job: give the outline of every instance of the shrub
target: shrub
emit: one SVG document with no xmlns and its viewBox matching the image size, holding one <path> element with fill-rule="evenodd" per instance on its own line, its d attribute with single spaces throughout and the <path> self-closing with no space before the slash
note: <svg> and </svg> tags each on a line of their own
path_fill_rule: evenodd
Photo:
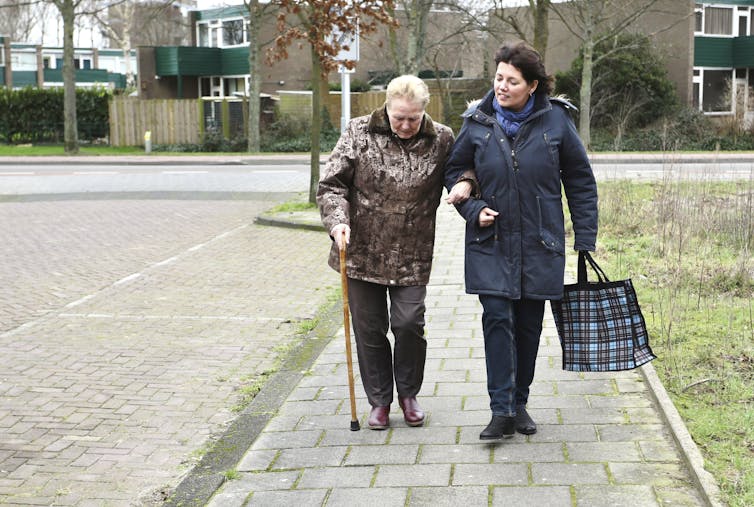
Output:
<svg viewBox="0 0 754 507">
<path fill-rule="evenodd" d="M 287 115 L 276 115 L 277 119 L 262 133 L 260 146 L 262 151 L 277 152 L 305 152 L 311 150 L 311 141 L 310 137 L 311 123 L 310 118 L 300 118 Z M 331 151 L 340 136 L 339 131 L 334 128 L 329 120 L 329 115 L 324 110 L 320 142 L 320 151 Z"/>
<path fill-rule="evenodd" d="M 64 126 L 63 99 L 64 93 L 62 88 L 46 89 L 28 87 L 18 90 L 0 88 L 0 140 L 9 143 L 23 143 L 58 142 L 63 138 Z M 93 141 L 109 136 L 109 115 L 108 104 L 112 93 L 104 88 L 76 89 L 78 135 L 81 141 Z"/>
<path fill-rule="evenodd" d="M 648 37 L 644 35 L 626 33 L 598 44 L 594 50 L 594 59 L 592 93 L 592 128 L 620 128 L 624 131 L 631 128 L 643 127 L 670 112 L 678 102 L 672 82 L 667 77 L 665 65 Z M 583 65 L 583 54 L 573 61 L 570 69 L 556 75 L 556 93 L 566 95 L 578 103 Z"/>
</svg>

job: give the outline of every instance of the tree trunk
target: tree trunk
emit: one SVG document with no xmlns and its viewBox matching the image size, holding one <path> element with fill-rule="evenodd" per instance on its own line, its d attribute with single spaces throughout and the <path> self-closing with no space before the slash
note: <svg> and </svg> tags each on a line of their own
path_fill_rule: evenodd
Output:
<svg viewBox="0 0 754 507">
<path fill-rule="evenodd" d="M 426 36 L 427 24 L 427 20 L 432 3 L 432 0 L 412 0 L 410 8 L 407 12 L 408 20 L 407 32 L 406 73 L 417 75 L 424 57 L 424 47 Z"/>
<path fill-rule="evenodd" d="M 585 41 L 583 48 L 583 57 L 582 80 L 580 91 L 580 104 L 579 133 L 583 143 L 588 151 L 590 148 L 591 140 L 590 138 L 591 102 L 593 67 L 593 48 L 594 44 L 591 38 Z"/>
<path fill-rule="evenodd" d="M 312 63 L 312 92 L 311 135 L 310 166 L 311 167 L 310 176 L 309 202 L 313 204 L 316 203 L 316 195 L 319 178 L 319 167 L 322 113 L 321 87 L 322 85 L 322 67 L 315 47 L 312 45 L 310 50 Z"/>
<path fill-rule="evenodd" d="M 261 51 L 259 37 L 259 31 L 261 30 L 262 18 L 260 11 L 259 0 L 251 0 L 249 4 L 250 25 L 249 30 L 249 68 L 250 78 L 248 94 L 248 127 L 247 150 L 250 152 L 256 152 L 260 151 L 260 113 L 261 75 L 261 64 L 260 57 Z"/>
<path fill-rule="evenodd" d="M 398 28 L 394 26 L 390 26 L 388 30 L 388 36 L 390 52 L 396 72 L 400 75 L 405 74 L 405 61 L 403 57 L 400 53 L 399 43 L 397 37 L 397 32 Z M 395 19 L 395 9 L 391 7 L 388 11 L 391 17 Z"/>
<path fill-rule="evenodd" d="M 548 24 L 549 12 L 551 0 L 529 0 L 530 5 L 530 9 L 533 13 L 534 19 L 534 27 L 533 46 L 540 54 L 544 62 L 549 36 L 549 28 Z"/>
<path fill-rule="evenodd" d="M 132 41 L 131 36 L 131 32 L 135 17 L 135 4 L 132 2 L 124 4 L 123 11 L 123 21 L 122 46 L 124 53 L 124 57 L 126 80 L 126 84 L 127 88 L 132 88 L 136 86 L 134 75 L 133 66 L 131 58 Z"/>
<path fill-rule="evenodd" d="M 74 59 L 74 47 L 73 40 L 75 16 L 75 8 L 73 0 L 63 0 L 57 5 L 63 20 L 64 30 L 63 78 L 64 82 L 64 151 L 69 154 L 75 154 L 79 151 L 76 110 L 76 89 Z"/>
</svg>

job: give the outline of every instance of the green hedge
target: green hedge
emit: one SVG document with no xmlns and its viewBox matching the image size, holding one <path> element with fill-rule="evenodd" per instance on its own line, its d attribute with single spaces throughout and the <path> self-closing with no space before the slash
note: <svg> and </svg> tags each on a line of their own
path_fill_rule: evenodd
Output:
<svg viewBox="0 0 754 507">
<path fill-rule="evenodd" d="M 64 93 L 62 88 L 48 89 L 28 87 L 17 90 L 0 87 L 0 141 L 10 144 L 52 142 L 61 142 L 64 136 L 64 109 L 63 102 Z M 104 88 L 76 89 L 78 136 L 81 141 L 91 141 L 107 137 L 109 133 L 109 118 L 108 103 L 112 93 Z"/>
</svg>

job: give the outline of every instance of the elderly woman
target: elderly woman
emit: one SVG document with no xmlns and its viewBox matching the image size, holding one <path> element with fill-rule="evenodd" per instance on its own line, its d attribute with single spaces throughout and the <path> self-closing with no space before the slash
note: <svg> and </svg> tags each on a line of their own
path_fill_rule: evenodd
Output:
<svg viewBox="0 0 754 507">
<path fill-rule="evenodd" d="M 492 90 L 464 113 L 464 122 L 446 166 L 446 184 L 450 190 L 465 170 L 475 169 L 481 194 L 456 206 L 466 221 L 465 262 L 466 292 L 478 295 L 483 308 L 482 320 L 487 372 L 487 383 L 492 419 L 479 436 L 483 441 L 512 437 L 516 431 L 525 434 L 535 433 L 538 429 L 526 409 L 535 366 L 542 326 L 545 300 L 562 298 L 565 260 L 565 236 L 561 184 L 565 191 L 573 226 L 575 250 L 594 251 L 597 232 L 597 188 L 588 158 L 568 111 L 573 107 L 566 101 L 550 97 L 553 79 L 547 75 L 540 55 L 527 44 L 504 44 L 495 55 L 496 70 Z M 455 203 L 458 195 L 470 189 L 457 186 L 450 191 L 449 202 Z"/>
<path fill-rule="evenodd" d="M 449 128 L 432 120 L 424 111 L 430 99 L 425 82 L 414 76 L 407 75 L 395 78 L 388 84 L 385 105 L 369 114 L 350 121 L 329 158 L 318 188 L 317 199 L 324 225 L 334 241 L 329 260 L 330 267 L 339 271 L 339 248 L 348 243 L 347 271 L 349 299 L 361 378 L 369 402 L 372 407 L 368 420 L 370 429 L 384 429 L 388 427 L 394 384 L 405 421 L 410 427 L 423 425 L 425 416 L 416 399 L 422 385 L 426 355 L 426 341 L 424 335 L 425 296 L 431 268 L 437 208 L 442 194 L 444 165 L 453 141 L 453 134 Z M 394 352 L 387 337 L 388 327 L 394 335 Z"/>
</svg>

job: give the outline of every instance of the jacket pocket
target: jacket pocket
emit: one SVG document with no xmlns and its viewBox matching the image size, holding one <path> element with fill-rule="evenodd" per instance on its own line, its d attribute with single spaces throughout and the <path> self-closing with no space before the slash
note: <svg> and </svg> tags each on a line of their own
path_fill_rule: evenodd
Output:
<svg viewBox="0 0 754 507">
<path fill-rule="evenodd" d="M 559 166 L 559 151 L 558 142 L 554 139 L 551 131 L 545 131 L 543 135 L 545 144 L 550 157 L 551 162 L 557 166 Z"/>
<path fill-rule="evenodd" d="M 565 255 L 564 237 L 565 233 L 564 228 L 564 221 L 561 197 L 559 196 L 536 196 L 537 203 L 539 232 L 539 238 L 542 245 L 547 249 L 561 255 Z"/>
<path fill-rule="evenodd" d="M 466 237 L 466 244 L 470 247 L 476 247 L 477 249 L 484 244 L 492 240 L 495 233 L 495 225 L 487 227 L 480 227 L 475 224 L 468 226 Z"/>
</svg>

